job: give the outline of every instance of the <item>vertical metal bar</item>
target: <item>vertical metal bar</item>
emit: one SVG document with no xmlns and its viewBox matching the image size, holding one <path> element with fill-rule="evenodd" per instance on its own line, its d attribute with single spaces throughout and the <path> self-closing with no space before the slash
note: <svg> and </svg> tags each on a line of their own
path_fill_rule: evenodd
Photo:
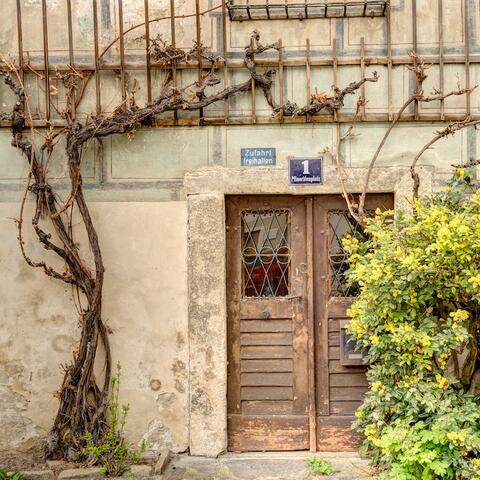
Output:
<svg viewBox="0 0 480 480">
<path fill-rule="evenodd" d="M 74 63 L 75 65 L 74 59 L 73 36 L 72 13 L 71 0 L 67 0 L 67 17 L 68 35 L 69 57 L 69 64 L 71 68 L 74 68 Z M 76 110 L 76 106 L 75 91 L 72 94 L 72 106 L 71 104 L 72 111 L 72 115 L 75 119 Z"/>
<path fill-rule="evenodd" d="M 391 121 L 393 120 L 392 91 L 392 45 L 391 22 L 391 11 L 390 2 L 388 2 L 386 6 L 387 38 L 387 82 L 388 112 L 388 120 Z"/>
<path fill-rule="evenodd" d="M 17 38 L 18 46 L 19 64 L 20 76 L 23 83 L 24 79 L 24 70 L 23 47 L 23 34 L 22 21 L 21 4 L 21 0 L 17 0 L 16 4 L 17 14 Z"/>
<path fill-rule="evenodd" d="M 439 72 L 440 90 L 443 94 L 444 90 L 444 48 L 443 25 L 443 0 L 438 0 L 438 26 L 439 48 Z M 440 117 L 442 121 L 445 120 L 445 102 L 443 98 L 440 102 Z"/>
<path fill-rule="evenodd" d="M 198 64 L 198 82 L 200 86 L 202 83 L 202 66 L 203 66 L 201 46 L 201 29 L 200 6 L 200 0 L 195 0 L 195 7 L 196 29 L 197 56 Z M 203 113 L 203 107 L 199 111 L 199 122 L 201 125 L 204 114 Z"/>
<path fill-rule="evenodd" d="M 173 48 L 177 47 L 176 46 L 176 40 L 175 9 L 174 0 L 170 0 L 170 16 L 171 38 L 171 43 Z M 177 86 L 177 69 L 174 63 L 172 66 L 172 83 L 175 90 Z M 179 111 L 175 110 L 173 116 L 174 114 L 174 124 L 177 124 L 178 120 L 178 112 Z"/>
<path fill-rule="evenodd" d="M 69 62 L 70 66 L 74 67 L 74 59 L 73 36 L 72 13 L 71 0 L 67 0 L 67 17 L 68 35 L 69 57 Z"/>
<path fill-rule="evenodd" d="M 465 86 L 468 90 L 470 87 L 470 48 L 469 9 L 469 0 L 464 0 L 464 19 L 465 53 Z M 471 112 L 471 93 L 467 91 L 466 96 L 466 104 L 467 116 L 470 116 Z"/>
<path fill-rule="evenodd" d="M 280 121 L 283 122 L 284 120 L 283 108 L 284 106 L 284 76 L 283 53 L 283 46 L 282 41 L 280 38 L 278 41 L 278 54 L 279 76 L 279 94 L 280 98 L 279 101 L 281 110 L 280 111 Z"/>
<path fill-rule="evenodd" d="M 307 317 L 308 339 L 308 377 L 309 407 L 309 435 L 310 451 L 315 452 L 317 449 L 317 429 L 316 398 L 315 365 L 315 330 L 314 307 L 313 284 L 313 241 L 314 237 L 313 228 L 313 199 L 311 196 L 306 199 L 306 227 L 307 271 Z"/>
<path fill-rule="evenodd" d="M 338 67 L 337 50 L 337 39 L 333 38 L 332 42 L 333 42 L 332 48 L 333 66 L 333 85 L 335 89 L 337 86 Z M 334 121 L 338 121 L 338 114 L 336 110 L 334 112 Z"/>
<path fill-rule="evenodd" d="M 412 40 L 414 54 L 417 54 L 418 43 L 417 34 L 417 5 L 416 0 L 412 0 L 412 32 L 413 42 Z M 419 117 L 419 107 L 418 100 L 415 100 L 414 105 L 414 117 L 417 121 Z M 416 92 L 418 87 L 418 83 L 416 77 L 414 80 L 414 87 Z M 414 63 L 416 64 L 416 59 L 414 59 Z"/>
<path fill-rule="evenodd" d="M 224 88 L 227 88 L 229 84 L 228 69 L 228 59 L 227 30 L 227 19 L 226 2 L 222 2 L 222 46 L 224 61 L 224 67 L 223 71 L 224 79 Z M 228 123 L 229 111 L 229 102 L 228 97 L 224 102 L 224 119 L 226 124 Z"/>
<path fill-rule="evenodd" d="M 256 123 L 256 96 L 255 81 L 253 77 L 251 79 L 251 115 L 252 123 Z M 253 36 L 250 40 L 250 47 L 253 51 L 254 45 L 254 41 Z M 252 60 L 254 63 L 254 59 L 252 55 Z"/>
<path fill-rule="evenodd" d="M 306 40 L 306 104 L 309 105 L 311 100 L 311 51 L 310 40 L 308 37 Z M 308 113 L 306 117 L 307 122 L 311 122 L 311 118 Z"/>
<path fill-rule="evenodd" d="M 343 164 L 341 153 L 341 127 L 340 123 L 337 122 L 335 125 L 335 130 L 336 144 L 335 153 L 338 159 L 338 161 L 342 166 Z"/>
<path fill-rule="evenodd" d="M 99 50 L 99 42 L 98 21 L 97 0 L 93 0 L 92 6 L 93 10 L 93 16 L 94 38 L 94 46 L 95 68 L 95 83 L 96 105 L 96 114 L 99 115 L 101 114 L 101 101 L 100 78 Z"/>
<path fill-rule="evenodd" d="M 46 0 L 42 0 L 42 9 L 43 31 L 43 39 L 44 61 L 44 77 L 45 99 L 45 111 L 46 121 L 50 120 L 50 89 L 49 66 L 49 55 L 48 36 L 48 32 L 47 9 Z"/>
<path fill-rule="evenodd" d="M 120 61 L 121 92 L 122 94 L 122 101 L 123 109 L 127 108 L 126 107 L 126 103 L 127 95 L 126 89 L 125 66 L 125 59 L 124 36 L 123 13 L 123 0 L 118 0 L 118 10 L 119 32 Z"/>
<path fill-rule="evenodd" d="M 365 44 L 364 37 L 361 37 L 361 46 L 360 50 L 361 64 L 361 79 L 365 78 Z M 366 118 L 365 106 L 364 104 L 361 108 L 361 116 L 363 122 Z M 366 98 L 365 91 L 365 83 L 363 83 L 361 87 L 361 96 L 364 100 Z"/>
<path fill-rule="evenodd" d="M 152 86 L 150 60 L 150 36 L 149 13 L 149 0 L 144 0 L 144 7 L 145 29 L 146 55 L 146 68 L 147 90 L 147 102 L 151 104 L 152 98 Z"/>
</svg>

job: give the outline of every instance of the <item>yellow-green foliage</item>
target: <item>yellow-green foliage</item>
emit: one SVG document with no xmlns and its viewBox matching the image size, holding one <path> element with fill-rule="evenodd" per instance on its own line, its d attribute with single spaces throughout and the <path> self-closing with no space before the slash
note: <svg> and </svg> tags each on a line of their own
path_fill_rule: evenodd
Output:
<svg viewBox="0 0 480 480">
<path fill-rule="evenodd" d="M 320 457 L 316 456 L 311 456 L 306 460 L 306 464 L 310 471 L 311 475 L 318 476 L 326 475 L 330 475 L 334 473 L 334 469 L 328 461 Z"/>
<path fill-rule="evenodd" d="M 0 468 L 0 480 L 21 480 L 23 477 L 23 473 L 16 471 L 11 473 L 7 473 L 4 469 Z"/>
<path fill-rule="evenodd" d="M 119 405 L 119 392 L 121 373 L 121 368 L 120 363 L 117 363 L 117 374 L 111 378 L 111 390 L 108 407 L 108 428 L 103 438 L 96 442 L 89 431 L 85 436 L 85 446 L 81 452 L 82 456 L 92 462 L 100 465 L 100 475 L 107 477 L 118 477 L 123 475 L 129 473 L 132 464 L 137 463 L 141 454 L 145 451 L 146 444 L 142 441 L 140 447 L 135 449 L 130 448 L 127 443 L 125 438 L 124 431 L 126 421 L 129 410 L 129 405 Z"/>
<path fill-rule="evenodd" d="M 401 480 L 427 479 L 480 479 L 480 406 L 478 399 L 467 393 L 474 369 L 478 369 L 477 349 L 480 294 L 480 192 L 474 193 L 465 186 L 465 171 L 458 171 L 454 183 L 444 193 L 415 203 L 413 215 L 398 214 L 394 222 L 392 212 L 377 212 L 376 217 L 368 221 L 366 231 L 370 239 L 362 243 L 351 237 L 345 240 L 345 245 L 350 254 L 351 268 L 348 274 L 351 281 L 360 284 L 361 291 L 351 310 L 350 332 L 368 355 L 370 390 L 357 414 L 356 428 L 363 432 L 378 464 L 388 467 L 383 477 Z"/>
</svg>

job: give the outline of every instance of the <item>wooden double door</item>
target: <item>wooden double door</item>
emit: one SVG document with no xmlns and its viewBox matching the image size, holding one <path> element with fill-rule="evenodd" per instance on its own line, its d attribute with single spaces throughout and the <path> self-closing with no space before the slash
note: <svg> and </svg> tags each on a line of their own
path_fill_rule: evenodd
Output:
<svg viewBox="0 0 480 480">
<path fill-rule="evenodd" d="M 344 273 L 348 266 L 348 259 L 340 240 L 347 234 L 363 236 L 362 229 L 347 212 L 345 202 L 340 196 L 323 195 L 319 196 L 237 196 L 227 198 L 227 266 L 228 338 L 228 446 L 231 451 L 303 450 L 349 450 L 358 447 L 359 439 L 349 428 L 367 387 L 365 369 L 360 354 L 352 348 L 343 328 L 348 321 L 346 311 L 354 298 L 356 286 L 347 284 Z M 393 208 L 392 195 L 371 195 L 367 201 L 367 208 Z"/>
</svg>

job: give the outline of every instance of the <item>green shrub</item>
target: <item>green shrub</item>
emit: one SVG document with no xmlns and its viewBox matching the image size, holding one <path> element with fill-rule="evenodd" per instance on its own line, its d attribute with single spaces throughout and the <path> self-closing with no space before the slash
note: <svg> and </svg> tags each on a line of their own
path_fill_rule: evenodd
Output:
<svg viewBox="0 0 480 480">
<path fill-rule="evenodd" d="M 328 461 L 320 457 L 316 456 L 312 456 L 306 460 L 306 464 L 309 469 L 311 474 L 316 476 L 323 475 L 330 475 L 335 471 Z"/>
<path fill-rule="evenodd" d="M 0 468 L 0 480 L 21 480 L 24 474 L 18 471 L 14 471 L 13 473 L 8 473 L 4 470 Z"/>
<path fill-rule="evenodd" d="M 375 218 L 368 220 L 366 229 L 369 239 L 363 243 L 352 237 L 345 239 L 345 246 L 350 253 L 349 281 L 360 284 L 360 292 L 349 313 L 352 318 L 349 328 L 359 347 L 367 350 L 366 359 L 370 366 L 368 374 L 370 389 L 363 404 L 356 413 L 355 428 L 364 434 L 375 463 L 386 468 L 382 478 L 401 480 L 428 479 L 480 479 L 480 403 L 474 394 L 480 385 L 472 385 L 479 371 L 478 344 L 480 305 L 480 194 L 468 188 L 469 176 L 459 169 L 455 179 L 445 192 L 414 203 L 412 215 L 398 213 L 394 222 L 391 212 L 378 212 Z"/>
<path fill-rule="evenodd" d="M 129 409 L 129 405 L 119 405 L 119 390 L 121 374 L 121 369 L 120 364 L 117 364 L 117 374 L 111 378 L 111 393 L 108 408 L 109 414 L 108 429 L 104 437 L 99 444 L 94 441 L 91 434 L 87 433 L 85 437 L 86 445 L 82 450 L 81 455 L 92 459 L 101 466 L 100 471 L 101 475 L 108 476 L 121 476 L 130 471 L 130 466 L 138 461 L 139 457 L 145 449 L 145 444 L 142 440 L 141 446 L 137 449 L 130 449 L 125 439 L 124 430 L 127 416 Z"/>
</svg>

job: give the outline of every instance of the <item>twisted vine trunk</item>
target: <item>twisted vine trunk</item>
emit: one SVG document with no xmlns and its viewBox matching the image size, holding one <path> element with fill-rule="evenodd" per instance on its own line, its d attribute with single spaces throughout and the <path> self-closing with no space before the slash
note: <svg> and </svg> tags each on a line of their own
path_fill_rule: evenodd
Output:
<svg viewBox="0 0 480 480">
<path fill-rule="evenodd" d="M 94 258 L 95 268 L 95 276 L 89 275 L 81 269 L 79 279 L 88 304 L 82 315 L 81 324 L 81 338 L 78 352 L 72 364 L 66 369 L 61 391 L 59 408 L 52 428 L 46 441 L 45 458 L 51 458 L 58 451 L 65 457 L 74 459 L 85 438 L 87 432 L 91 432 L 94 443 L 99 441 L 105 432 L 107 425 L 106 418 L 111 369 L 111 356 L 107 329 L 102 320 L 101 314 L 104 267 L 98 237 L 83 195 L 82 180 L 80 169 L 81 147 L 77 144 L 75 136 L 70 131 L 67 135 L 67 155 L 72 191 L 75 191 L 75 203 L 78 208 L 84 226 L 88 236 L 89 246 Z M 97 356 L 99 341 L 103 344 L 106 357 L 103 384 L 101 389 L 97 384 L 94 373 L 95 361 Z"/>
<path fill-rule="evenodd" d="M 66 151 L 71 188 L 71 202 L 59 208 L 58 202 L 47 179 L 47 166 L 38 160 L 38 154 L 31 139 L 25 137 L 25 111 L 23 87 L 18 87 L 11 83 L 12 87 L 19 99 L 12 115 L 13 145 L 23 152 L 31 166 L 27 191 L 35 195 L 36 199 L 32 225 L 39 240 L 47 250 L 53 251 L 65 261 L 65 272 L 60 273 L 42 261 L 33 261 L 25 251 L 22 233 L 24 196 L 22 204 L 22 213 L 18 222 L 19 233 L 18 237 L 25 260 L 30 266 L 42 268 L 47 275 L 61 280 L 77 289 L 77 296 L 82 295 L 88 304 L 81 309 L 80 319 L 81 335 L 79 345 L 71 364 L 66 366 L 59 397 L 60 402 L 53 426 L 46 439 L 44 453 L 45 459 L 60 458 L 76 461 L 87 432 L 91 433 L 94 442 L 99 442 L 108 427 L 106 419 L 111 370 L 111 355 L 107 328 L 103 322 L 101 315 L 104 268 L 99 240 L 83 195 L 81 168 L 81 155 L 82 145 L 74 134 L 79 129 L 74 125 L 68 130 Z M 94 272 L 89 268 L 82 257 L 71 227 L 67 224 L 66 211 L 71 215 L 76 206 L 88 237 L 88 245 L 94 260 Z M 103 378 L 102 386 L 98 385 L 94 372 L 100 341 L 103 346 L 105 362 L 102 370 Z M 55 243 L 42 225 L 45 217 L 50 220 L 50 225 L 61 244 Z M 9 84 L 9 77 L 4 80 Z"/>
</svg>

